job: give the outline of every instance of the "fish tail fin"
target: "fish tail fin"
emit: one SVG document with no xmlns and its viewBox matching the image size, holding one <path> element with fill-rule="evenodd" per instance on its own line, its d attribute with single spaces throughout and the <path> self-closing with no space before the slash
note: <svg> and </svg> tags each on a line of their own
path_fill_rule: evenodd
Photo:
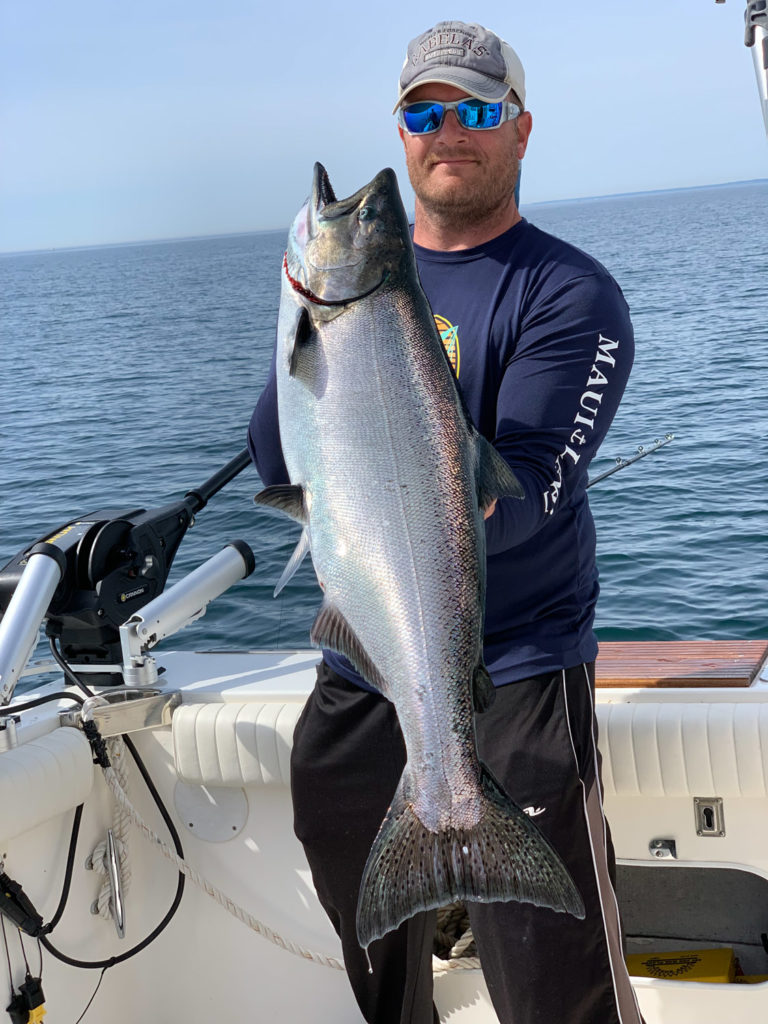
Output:
<svg viewBox="0 0 768 1024">
<path fill-rule="evenodd" d="M 584 918 L 584 903 L 565 865 L 528 815 L 505 795 L 488 771 L 483 767 L 482 788 L 485 808 L 477 825 L 470 829 L 452 828 L 437 832 L 425 828 L 405 798 L 402 782 L 372 847 L 362 878 L 357 913 L 357 936 L 363 949 L 418 912 L 437 908 L 459 900 L 480 903 L 522 901 Z"/>
</svg>

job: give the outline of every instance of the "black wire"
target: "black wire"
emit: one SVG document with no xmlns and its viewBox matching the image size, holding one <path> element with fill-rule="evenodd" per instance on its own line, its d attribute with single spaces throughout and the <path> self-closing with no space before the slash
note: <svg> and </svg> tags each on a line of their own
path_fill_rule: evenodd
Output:
<svg viewBox="0 0 768 1024">
<path fill-rule="evenodd" d="M 105 967 L 102 972 L 96 987 L 88 1003 L 80 1016 L 74 1024 L 79 1024 L 83 1019 L 90 1008 L 98 992 L 104 978 L 107 968 Z"/>
<path fill-rule="evenodd" d="M 22 956 L 25 964 L 26 970 L 27 975 L 31 975 L 30 968 L 23 940 L 23 935 L 21 929 L 18 929 L 19 941 L 20 941 Z"/>
<path fill-rule="evenodd" d="M 184 855 L 179 834 L 168 811 L 165 806 L 133 742 L 128 735 L 123 734 L 122 738 L 131 754 L 162 817 L 171 836 L 177 855 L 183 859 Z M 182 884 L 184 880 L 184 875 L 180 873 Z"/>
<path fill-rule="evenodd" d="M 88 697 L 94 696 L 93 691 L 74 673 L 57 648 L 54 637 L 49 637 L 49 643 L 50 649 L 55 660 L 71 684 L 76 686 Z"/>
<path fill-rule="evenodd" d="M 128 735 L 123 734 L 122 738 L 131 754 L 171 835 L 177 855 L 183 858 L 183 851 L 179 835 L 169 814 L 134 744 Z M 51 650 L 55 659 L 69 680 L 76 685 L 89 697 L 94 696 L 93 692 L 87 686 L 72 670 L 58 650 L 55 640 L 52 636 L 49 641 Z M 80 699 L 75 695 L 69 695 L 76 699 Z"/>
<path fill-rule="evenodd" d="M 30 963 L 27 958 L 27 951 L 24 947 L 24 936 L 22 933 L 22 929 L 18 928 L 18 941 L 22 949 L 22 955 L 24 958 L 24 965 L 27 969 L 28 976 L 32 977 L 32 971 L 30 971 Z"/>
<path fill-rule="evenodd" d="M 4 915 L 0 914 L 0 926 L 2 930 L 5 948 L 8 966 L 11 992 L 13 992 L 14 987 L 13 982 L 13 977 L 11 961 L 9 948 L 5 925 Z"/>
<path fill-rule="evenodd" d="M 7 706 L 6 711 L 12 714 L 24 712 L 33 708 L 52 701 L 67 699 L 75 702 L 82 706 L 85 702 L 84 698 L 79 695 L 66 691 L 61 691 L 39 697 L 20 704 L 14 704 Z"/>
<path fill-rule="evenodd" d="M 105 960 L 97 961 L 82 961 L 68 956 L 56 948 L 44 934 L 39 941 L 53 956 L 68 965 L 84 969 L 107 969 L 132 957 L 148 946 L 168 925 L 178 909 L 185 887 L 185 877 L 180 871 L 176 891 L 171 907 L 160 922 L 146 938 L 126 952 Z M 128 735 L 123 735 L 122 739 L 130 752 L 171 836 L 177 854 L 181 859 L 184 855 L 179 834 L 134 744 Z M 82 812 L 82 805 L 76 813 L 70 845 L 64 891 L 55 915 L 45 932 L 50 932 L 57 923 L 63 913 L 68 897 L 80 819 L 78 811 Z M 93 693 L 72 670 L 56 648 L 54 638 L 50 638 L 50 646 L 54 657 L 69 680 L 90 697 Z"/>
<path fill-rule="evenodd" d="M 76 809 L 71 834 L 64 880 L 59 904 L 51 920 L 46 926 L 46 933 L 50 932 L 55 928 L 63 914 L 68 898 L 72 879 L 77 842 L 79 834 L 84 805 L 80 804 Z"/>
<path fill-rule="evenodd" d="M 143 950 L 163 931 L 177 911 L 183 894 L 185 878 L 180 872 L 175 896 L 171 906 L 162 920 L 145 939 L 124 953 L 104 960 L 96 961 L 82 961 L 68 956 L 55 947 L 46 936 L 41 936 L 40 940 L 45 949 L 57 959 L 71 966 L 83 969 L 107 969 L 125 961 Z"/>
<path fill-rule="evenodd" d="M 46 927 L 46 933 L 51 931 L 55 928 L 63 914 L 68 898 L 72 879 L 76 850 L 83 810 L 82 804 L 76 808 L 71 833 L 65 875 L 59 904 L 51 920 Z M 22 712 L 55 700 L 69 699 L 82 706 L 85 702 L 85 697 L 65 691 L 59 691 L 12 706 L 13 713 Z M 55 658 L 64 670 L 67 676 L 73 676 L 79 685 L 79 681 L 60 657 L 51 638 L 50 645 Z M 41 941 L 38 937 L 38 946 L 41 960 L 40 975 L 42 977 L 42 951 L 40 947 Z"/>
</svg>

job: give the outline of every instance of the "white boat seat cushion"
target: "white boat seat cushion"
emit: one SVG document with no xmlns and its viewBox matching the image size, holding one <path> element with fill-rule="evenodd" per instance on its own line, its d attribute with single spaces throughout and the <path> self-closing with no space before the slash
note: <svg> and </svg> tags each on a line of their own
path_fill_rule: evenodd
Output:
<svg viewBox="0 0 768 1024">
<path fill-rule="evenodd" d="M 175 710 L 172 719 L 172 736 L 176 771 L 181 780 L 190 784 L 217 787 L 243 787 L 255 785 L 288 785 L 290 777 L 290 754 L 294 728 L 303 705 L 297 702 L 285 703 L 253 703 L 184 704 Z"/>
<path fill-rule="evenodd" d="M 729 797 L 765 797 L 768 793 L 768 704 L 753 702 L 669 703 L 617 702 L 597 704 L 599 744 L 603 760 L 603 781 L 606 795 L 654 797 L 710 796 Z"/>
<path fill-rule="evenodd" d="M 59 728 L 51 733 L 21 744 L 0 754 L 0 842 L 4 842 L 70 810 L 86 800 L 92 789 L 95 771 L 91 749 L 88 741 L 82 732 L 73 728 Z"/>
<path fill-rule="evenodd" d="M 597 704 L 599 742 L 603 763 L 603 782 L 607 796 L 674 797 L 702 795 L 768 797 L 768 703 L 644 703 L 618 702 Z M 191 784 L 228 787 L 289 784 L 292 736 L 302 703 L 234 703 L 184 704 L 175 711 L 172 721 L 173 744 L 176 769 L 180 779 Z"/>
</svg>

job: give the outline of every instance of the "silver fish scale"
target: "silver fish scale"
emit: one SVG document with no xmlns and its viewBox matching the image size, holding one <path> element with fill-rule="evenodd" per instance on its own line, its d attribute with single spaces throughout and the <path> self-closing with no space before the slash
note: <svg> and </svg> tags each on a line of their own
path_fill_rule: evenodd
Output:
<svg viewBox="0 0 768 1024">
<path fill-rule="evenodd" d="M 436 333 L 423 331 L 423 311 L 405 294 L 383 289 L 366 301 L 352 306 L 318 328 L 297 376 L 288 376 L 288 355 L 277 369 L 281 436 L 291 481 L 305 486 L 312 558 L 326 596 L 346 619 L 385 681 L 387 694 L 398 710 L 408 753 L 408 780 L 415 811 L 427 828 L 470 827 L 478 820 L 479 774 L 473 740 L 470 681 L 482 654 L 484 535 L 475 492 L 473 459 L 463 410 Z M 299 298 L 285 283 L 280 329 L 290 346 Z"/>
<path fill-rule="evenodd" d="M 526 814 L 505 795 L 477 760 L 473 728 L 473 695 L 481 706 L 491 683 L 481 662 L 485 579 L 485 531 L 479 507 L 499 496 L 524 494 L 507 464 L 468 423 L 425 297 L 418 284 L 407 221 L 392 170 L 386 170 L 348 200 L 335 201 L 325 170 L 316 164 L 311 198 L 291 227 L 278 326 L 277 379 L 280 434 L 293 488 L 269 487 L 256 499 L 301 519 L 306 532 L 282 579 L 289 578 L 309 540 L 316 572 L 326 595 L 312 631 L 313 639 L 348 654 L 395 704 L 407 748 L 407 764 L 363 870 L 356 919 L 357 939 L 364 948 L 415 913 L 461 899 L 483 902 L 519 899 L 584 917 L 583 902 L 561 860 Z"/>
</svg>

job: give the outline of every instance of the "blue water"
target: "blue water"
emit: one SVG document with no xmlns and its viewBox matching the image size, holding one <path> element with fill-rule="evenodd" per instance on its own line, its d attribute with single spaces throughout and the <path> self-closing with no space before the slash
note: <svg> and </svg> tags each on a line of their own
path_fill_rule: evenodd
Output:
<svg viewBox="0 0 768 1024">
<path fill-rule="evenodd" d="M 603 639 L 761 638 L 767 635 L 768 543 L 768 327 L 766 318 L 768 181 L 739 185 L 522 207 L 530 221 L 588 250 L 604 262 L 620 283 L 631 306 L 637 341 L 636 365 L 621 409 L 592 471 L 593 476 L 671 430 L 673 443 L 597 485 L 589 493 L 597 523 L 602 592 L 597 625 Z M 199 484 L 244 447 L 246 425 L 265 378 L 274 335 L 285 231 L 173 242 L 13 255 L 0 258 L 0 380 L 0 565 L 41 534 L 73 517 L 98 508 L 155 508 Z M 181 546 L 170 583 L 236 537 L 245 540 L 256 553 L 257 571 L 209 607 L 207 615 L 166 645 L 199 649 L 304 646 L 320 595 L 308 560 L 278 600 L 271 591 L 296 541 L 296 526 L 252 504 L 260 481 L 250 467 L 210 502 Z"/>
</svg>

